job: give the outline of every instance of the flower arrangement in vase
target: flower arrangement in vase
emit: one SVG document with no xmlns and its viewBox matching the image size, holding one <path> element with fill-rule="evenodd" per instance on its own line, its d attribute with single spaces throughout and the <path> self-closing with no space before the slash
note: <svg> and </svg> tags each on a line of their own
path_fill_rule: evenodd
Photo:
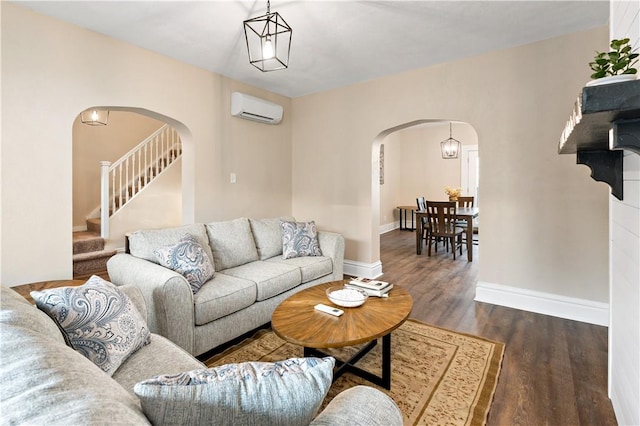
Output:
<svg viewBox="0 0 640 426">
<path fill-rule="evenodd" d="M 461 188 L 454 188 L 447 186 L 444 187 L 445 192 L 448 196 L 451 201 L 457 201 L 458 197 L 461 196 Z"/>
</svg>

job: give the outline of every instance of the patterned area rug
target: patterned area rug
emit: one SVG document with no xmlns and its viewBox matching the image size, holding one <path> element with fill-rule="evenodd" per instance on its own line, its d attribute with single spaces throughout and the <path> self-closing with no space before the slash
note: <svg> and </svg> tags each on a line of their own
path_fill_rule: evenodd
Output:
<svg viewBox="0 0 640 426">
<path fill-rule="evenodd" d="M 504 350 L 504 344 L 473 336 L 435 327 L 413 320 L 409 320 L 392 333 L 392 382 L 390 391 L 371 384 L 365 380 L 348 373 L 339 378 L 331 387 L 323 406 L 341 391 L 359 384 L 374 386 L 391 396 L 403 412 L 405 425 L 485 425 L 497 383 Z M 251 338 L 205 361 L 208 367 L 248 361 L 260 361 L 269 362 L 303 356 L 302 348 L 282 340 L 270 330 L 262 330 Z M 381 375 L 381 342 L 356 365 L 377 375 Z M 335 357 L 345 359 L 359 348 L 351 347 L 325 350 Z"/>
</svg>

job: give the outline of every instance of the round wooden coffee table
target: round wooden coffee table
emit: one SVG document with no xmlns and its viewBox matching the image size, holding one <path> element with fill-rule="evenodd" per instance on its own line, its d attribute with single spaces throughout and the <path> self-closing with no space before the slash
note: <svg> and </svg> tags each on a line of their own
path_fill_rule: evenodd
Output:
<svg viewBox="0 0 640 426">
<path fill-rule="evenodd" d="M 389 292 L 387 298 L 369 297 L 362 307 L 345 308 L 332 304 L 328 299 L 325 292 L 328 287 L 341 286 L 350 280 L 343 280 L 318 285 L 301 291 L 284 300 L 275 310 L 272 316 L 271 325 L 277 335 L 288 342 L 304 346 L 304 356 L 324 356 L 327 355 L 317 349 L 328 348 L 337 348 L 370 342 L 349 360 L 336 360 L 337 369 L 334 373 L 334 381 L 344 373 L 348 371 L 390 390 L 391 374 L 391 332 L 408 320 L 413 304 L 412 299 L 408 292 L 401 288 L 395 287 Z M 375 346 L 378 338 L 382 338 L 382 376 L 376 376 L 353 365 Z M 337 317 L 315 310 L 314 306 L 321 303 L 330 306 L 336 306 L 344 311 L 343 316 Z"/>
</svg>

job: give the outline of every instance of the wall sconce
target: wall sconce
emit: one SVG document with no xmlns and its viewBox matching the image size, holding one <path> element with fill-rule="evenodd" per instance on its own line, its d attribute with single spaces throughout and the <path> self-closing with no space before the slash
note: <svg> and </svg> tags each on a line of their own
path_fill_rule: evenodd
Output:
<svg viewBox="0 0 640 426">
<path fill-rule="evenodd" d="M 450 134 L 449 138 L 441 142 L 441 151 L 443 159 L 457 159 L 460 151 L 461 143 L 457 140 L 452 137 L 452 125 L 450 121 Z"/>
<path fill-rule="evenodd" d="M 292 29 L 277 12 L 270 13 L 270 1 L 267 1 L 267 14 L 262 16 L 247 20 L 243 22 L 246 41 L 250 64 L 254 66 L 263 72 L 271 71 L 288 68 Z"/>
<path fill-rule="evenodd" d="M 93 126 L 107 125 L 109 113 L 109 110 L 89 109 L 81 112 L 81 123 Z"/>
</svg>

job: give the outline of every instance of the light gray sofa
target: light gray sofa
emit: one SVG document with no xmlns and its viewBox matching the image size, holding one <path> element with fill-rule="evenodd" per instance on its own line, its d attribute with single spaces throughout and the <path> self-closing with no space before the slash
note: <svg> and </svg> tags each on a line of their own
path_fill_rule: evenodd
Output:
<svg viewBox="0 0 640 426">
<path fill-rule="evenodd" d="M 152 334 L 150 343 L 135 352 L 110 376 L 83 355 L 66 345 L 62 334 L 54 321 L 45 314 L 8 287 L 2 285 L 0 296 L 0 425 L 49 425 L 150 424 L 133 389 L 136 383 L 161 374 L 173 374 L 205 367 L 201 363 L 181 348 L 159 335 Z M 312 421 L 312 425 L 402 425 L 402 416 L 394 402 L 382 392 L 370 387 L 358 386 L 345 391 L 335 397 L 321 413 Z M 121 290 L 130 298 L 137 309 L 144 315 L 146 310 L 141 292 L 134 287 L 122 286 Z M 213 418 L 207 424 L 216 424 L 220 420 Z"/>
<path fill-rule="evenodd" d="M 344 238 L 336 233 L 317 231 L 322 256 L 309 256 L 283 259 L 281 221 L 295 221 L 291 216 L 265 219 L 240 218 L 233 220 L 155 230 L 140 230 L 128 236 L 128 253 L 121 253 L 111 258 L 107 264 L 110 281 L 117 285 L 134 285 L 142 291 L 148 308 L 147 322 L 151 331 L 166 337 L 195 356 L 206 352 L 269 322 L 273 311 L 283 300 L 298 291 L 321 283 L 343 279 Z M 185 277 L 159 264 L 153 250 L 176 242 L 186 234 L 193 235 L 213 262 L 216 274 L 194 295 Z"/>
</svg>

